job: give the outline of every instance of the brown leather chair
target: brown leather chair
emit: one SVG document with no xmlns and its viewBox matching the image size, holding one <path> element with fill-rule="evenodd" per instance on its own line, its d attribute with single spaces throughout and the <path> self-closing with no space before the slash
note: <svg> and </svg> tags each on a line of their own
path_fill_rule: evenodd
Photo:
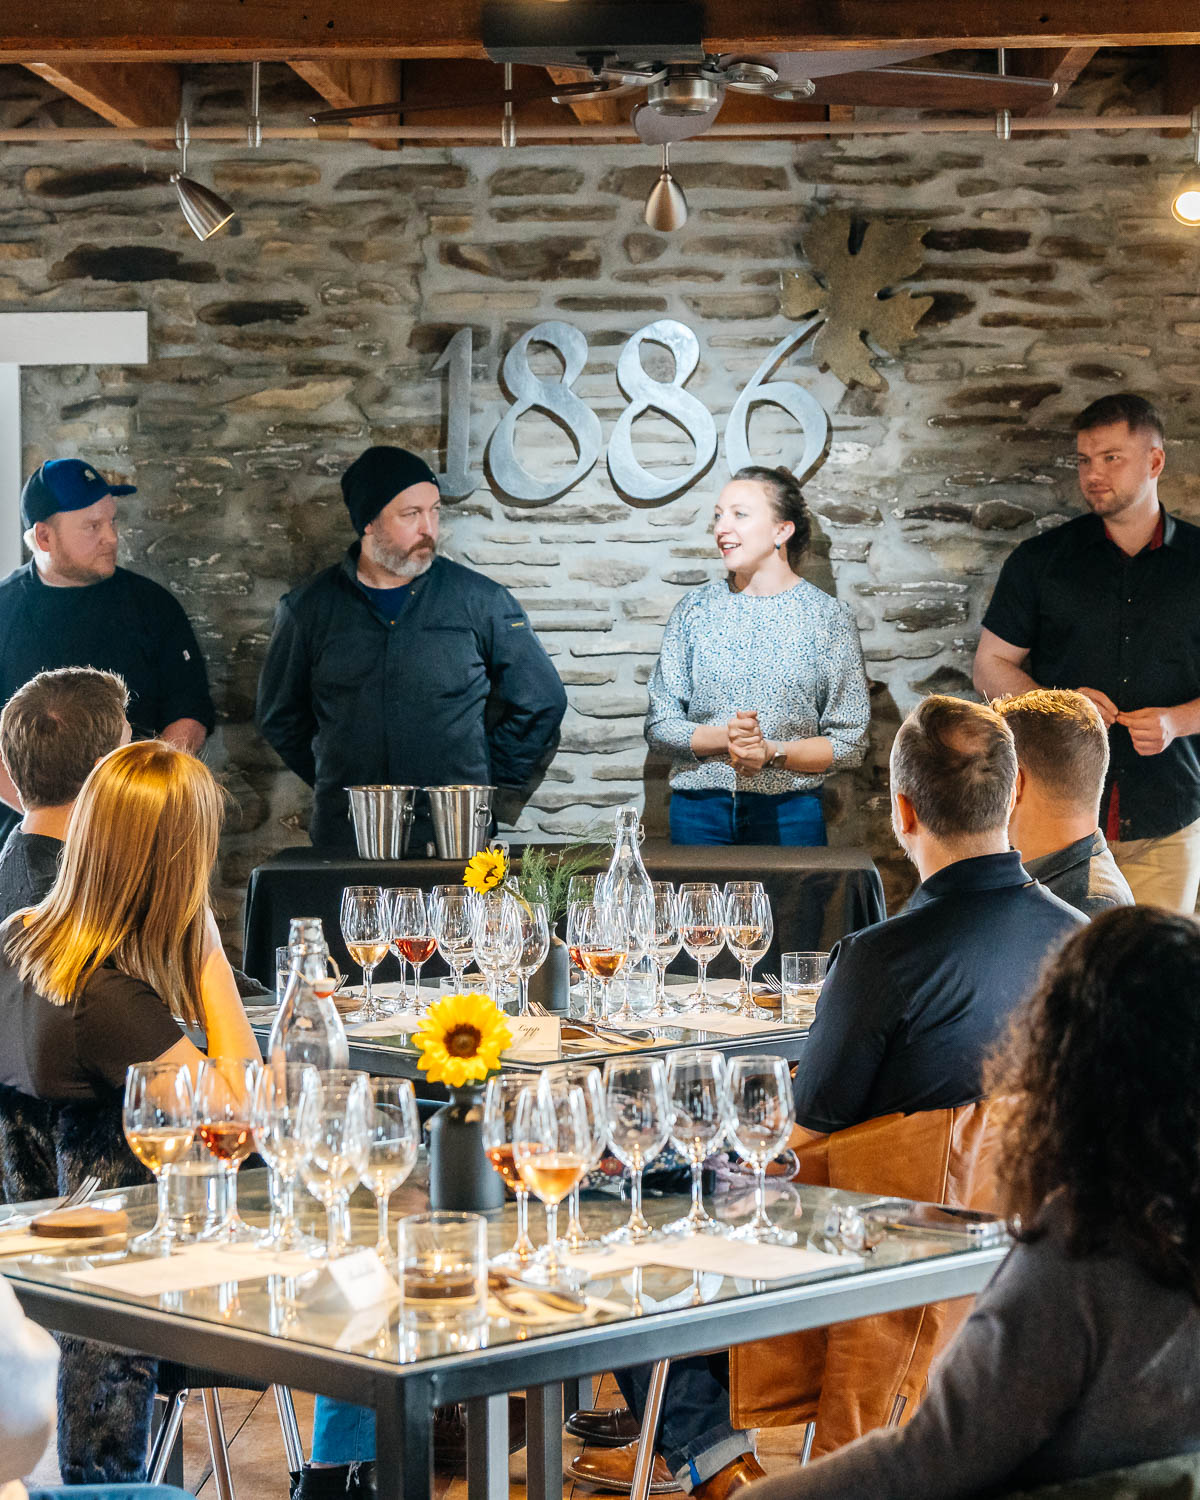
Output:
<svg viewBox="0 0 1200 1500">
<path fill-rule="evenodd" d="M 930 1364 L 968 1314 L 972 1299 L 962 1298 L 738 1346 L 731 1351 L 731 1410 L 735 1429 L 815 1424 L 812 1456 L 831 1452 L 869 1430 L 905 1420 L 923 1393 Z M 994 1154 L 1007 1100 L 992 1100 L 944 1110 L 884 1116 L 816 1140 L 802 1150 L 799 1180 L 814 1185 L 989 1210 L 995 1210 Z"/>
</svg>

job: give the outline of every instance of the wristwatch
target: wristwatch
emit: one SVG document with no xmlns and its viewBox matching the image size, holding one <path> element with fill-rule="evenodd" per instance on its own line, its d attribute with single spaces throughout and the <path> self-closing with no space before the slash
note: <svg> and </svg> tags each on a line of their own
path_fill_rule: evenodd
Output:
<svg viewBox="0 0 1200 1500">
<path fill-rule="evenodd" d="M 786 745 L 770 741 L 772 745 L 772 753 L 767 763 L 769 768 L 787 769 L 786 752 Z"/>
</svg>

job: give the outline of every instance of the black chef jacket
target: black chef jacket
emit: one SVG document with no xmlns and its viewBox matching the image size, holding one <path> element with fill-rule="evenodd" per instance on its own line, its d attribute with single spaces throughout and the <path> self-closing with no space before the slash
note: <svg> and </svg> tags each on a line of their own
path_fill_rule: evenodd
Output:
<svg viewBox="0 0 1200 1500">
<path fill-rule="evenodd" d="M 4 702 L 40 670 L 85 665 L 118 673 L 130 689 L 129 719 L 136 737 L 154 736 L 178 718 L 193 718 L 211 732 L 216 720 L 203 658 L 187 615 L 172 594 L 151 579 L 119 567 L 109 579 L 85 586 L 57 587 L 43 583 L 32 560 L 0 582 L 0 702 Z M 21 816 L 0 805 L 0 843 Z"/>
<path fill-rule="evenodd" d="M 1200 528 L 1163 513 L 1162 543 L 1128 557 L 1107 535 L 1101 517 L 1081 516 L 1020 544 L 1004 563 L 982 625 L 1013 646 L 1029 648 L 1028 672 L 1041 687 L 1075 689 L 1085 686 L 1104 692 L 1121 711 L 1174 706 L 1200 697 Z M 1169 836 L 1200 817 L 1200 736 L 1178 737 L 1160 755 L 1139 756 L 1124 725 L 1109 728 L 1110 765 L 1101 806 L 1100 827 L 1106 829 L 1113 783 L 1119 787 L 1118 822 L 1120 840 Z"/>
<path fill-rule="evenodd" d="M 520 605 L 506 589 L 480 574 L 440 556 L 411 584 L 407 601 L 394 622 L 381 615 L 357 581 L 358 542 L 341 561 L 282 598 L 259 684 L 258 723 L 287 766 L 316 790 L 309 833 L 315 846 L 354 847 L 345 786 L 364 784 L 490 784 L 523 789 L 553 753 L 567 700 L 561 682 Z"/>
</svg>

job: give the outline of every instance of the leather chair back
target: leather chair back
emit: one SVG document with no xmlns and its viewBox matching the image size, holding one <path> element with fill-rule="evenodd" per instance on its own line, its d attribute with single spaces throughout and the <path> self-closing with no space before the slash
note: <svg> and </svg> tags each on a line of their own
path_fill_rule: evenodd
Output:
<svg viewBox="0 0 1200 1500">
<path fill-rule="evenodd" d="M 968 1313 L 972 1299 L 962 1298 L 734 1347 L 731 1356 L 731 1406 L 736 1429 L 817 1423 L 812 1456 L 830 1452 L 868 1431 L 910 1414 L 923 1391 L 931 1362 Z M 994 1161 L 999 1129 L 1007 1102 L 995 1099 L 943 1110 L 880 1117 L 814 1141 L 801 1151 L 799 1180 L 814 1185 L 995 1211 Z"/>
</svg>

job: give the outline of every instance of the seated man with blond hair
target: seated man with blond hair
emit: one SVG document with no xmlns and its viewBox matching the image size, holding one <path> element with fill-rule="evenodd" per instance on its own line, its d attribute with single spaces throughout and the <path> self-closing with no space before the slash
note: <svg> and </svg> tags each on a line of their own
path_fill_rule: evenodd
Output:
<svg viewBox="0 0 1200 1500">
<path fill-rule="evenodd" d="M 1010 844 L 1020 853 L 1025 871 L 1088 918 L 1110 908 L 1134 904 L 1134 896 L 1097 823 L 1109 764 L 1108 736 L 1099 711 L 1086 696 L 1070 690 L 1039 689 L 995 700 L 992 706 L 1008 725 L 1016 746 L 1018 769 L 1016 801 L 1008 828 Z"/>
</svg>

